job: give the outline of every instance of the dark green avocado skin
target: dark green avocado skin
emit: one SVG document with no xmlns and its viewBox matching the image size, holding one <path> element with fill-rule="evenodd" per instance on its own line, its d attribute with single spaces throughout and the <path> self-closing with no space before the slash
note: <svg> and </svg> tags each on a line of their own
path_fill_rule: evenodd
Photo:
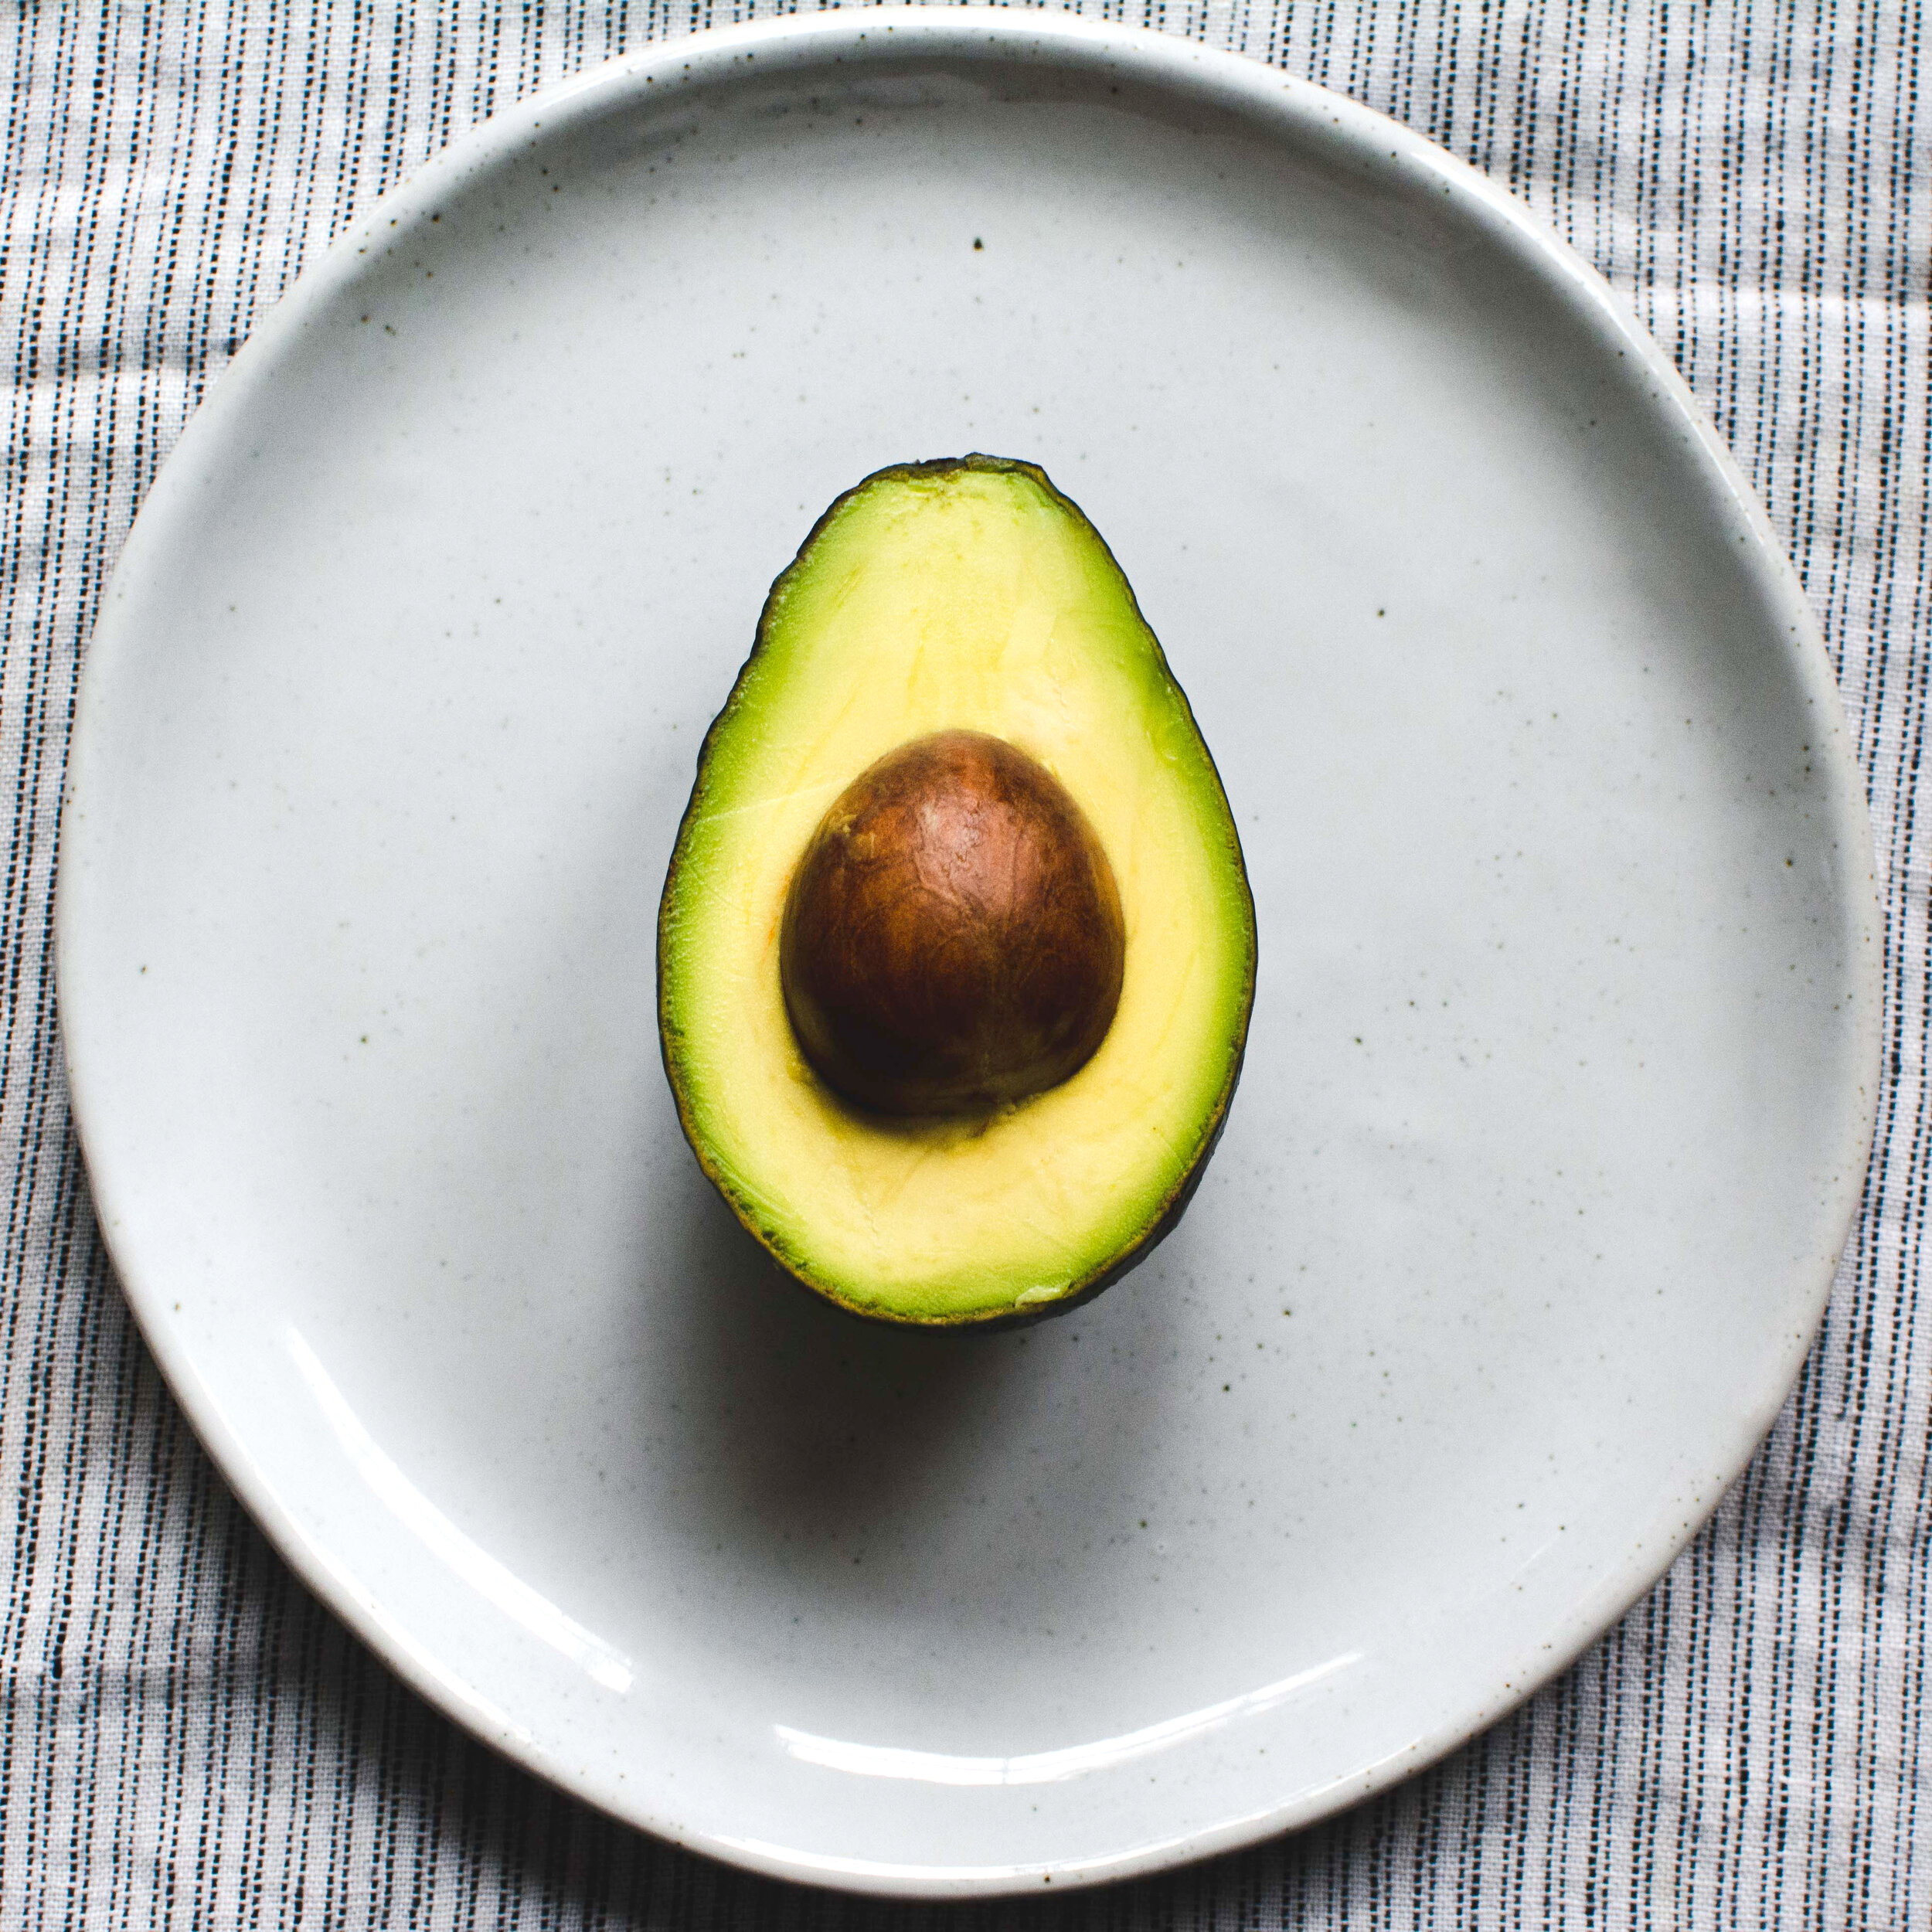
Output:
<svg viewBox="0 0 1932 1932">
<path fill-rule="evenodd" d="M 666 963 L 671 911 L 689 830 L 702 808 L 709 764 L 723 732 L 729 728 L 750 672 L 767 644 L 771 621 L 785 583 L 849 500 L 882 481 L 896 478 L 936 478 L 963 471 L 1026 474 L 1098 533 L 1076 502 L 1059 489 L 1036 463 L 975 453 L 883 466 L 838 495 L 815 521 L 794 558 L 772 582 L 760 612 L 752 646 L 723 706 L 708 727 L 699 748 L 693 785 L 681 819 L 661 896 L 656 958 L 661 1056 L 684 1134 L 702 1172 L 791 1286 L 854 1322 L 929 1332 L 1006 1333 L 1060 1317 L 1084 1306 L 1139 1266 L 1177 1227 L 1199 1189 L 1223 1132 L 1243 1066 L 1258 966 L 1259 941 L 1252 892 L 1243 864 L 1240 879 L 1246 918 L 1247 969 L 1240 1019 L 1226 1077 L 1192 1165 L 1145 1231 L 1104 1270 L 1050 1301 L 1000 1313 L 948 1318 L 917 1318 L 854 1304 L 798 1272 L 765 1233 L 714 1162 L 696 1126 L 673 1056 L 666 1012 Z M 1196 723 L 1196 737 L 1219 784 L 1219 773 Z M 1175 692 L 1192 720 L 1192 709 L 1176 681 Z"/>
</svg>

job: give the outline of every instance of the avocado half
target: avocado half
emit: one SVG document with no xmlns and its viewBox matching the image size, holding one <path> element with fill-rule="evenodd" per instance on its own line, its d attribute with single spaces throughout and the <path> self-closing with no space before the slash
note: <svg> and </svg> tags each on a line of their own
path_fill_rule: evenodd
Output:
<svg viewBox="0 0 1932 1932">
<path fill-rule="evenodd" d="M 882 469 L 835 501 L 770 591 L 750 654 L 704 741 L 660 906 L 658 987 L 663 1056 L 683 1128 L 702 1168 L 750 1233 L 800 1281 L 856 1315 L 920 1327 L 1009 1323 L 1064 1311 L 1120 1277 L 1179 1219 L 1223 1126 L 1242 1060 L 1256 975 L 1254 910 L 1234 821 L 1210 755 L 1123 573 L 1087 519 L 1034 464 L 978 455 Z M 964 1117 L 894 1118 L 848 1103 L 814 1073 L 794 1036 L 781 986 L 780 934 L 791 878 L 827 809 L 859 773 L 909 740 L 961 729 L 1002 738 L 1045 766 L 1085 812 L 1113 866 L 1127 935 L 1118 1008 L 1098 1049 L 1069 1079 L 1016 1103 Z"/>
</svg>

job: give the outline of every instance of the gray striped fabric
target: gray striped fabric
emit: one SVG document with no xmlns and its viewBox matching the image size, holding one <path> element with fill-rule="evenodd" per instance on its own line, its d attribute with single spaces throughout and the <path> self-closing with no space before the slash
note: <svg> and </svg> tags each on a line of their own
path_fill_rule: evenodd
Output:
<svg viewBox="0 0 1932 1932">
<path fill-rule="evenodd" d="M 1323 1830 L 1157 1881 L 1016 1912 L 868 1906 L 743 1878 L 617 1828 L 510 1770 L 406 1692 L 291 1580 L 195 1444 L 133 1330 L 97 1236 L 63 1089 L 48 940 L 59 801 L 74 681 L 104 580 L 143 492 L 199 396 L 255 319 L 356 208 L 493 107 L 624 48 L 770 9 L 431 0 L 14 2 L 0 38 L 5 120 L 0 321 L 11 363 L 4 498 L 0 764 L 12 778 L 0 923 L 0 1129 L 6 1189 L 0 1451 L 9 1498 L 0 1595 L 0 1920 L 9 1927 L 914 1924 L 1046 1917 L 1092 1925 L 1890 1927 L 1932 1925 L 1932 1777 L 1925 1773 L 1932 1333 L 1915 1318 L 1932 1130 L 1927 1106 L 1927 638 L 1928 243 L 1932 241 L 1932 73 L 1920 7 L 1805 0 L 1398 0 L 1110 4 L 1090 9 L 1234 48 L 1330 84 L 1410 123 L 1526 196 L 1608 274 L 1675 355 L 1762 492 L 1825 626 L 1869 781 L 1887 903 L 1888 1073 L 1863 1217 L 1802 1380 L 1750 1472 L 1660 1588 L 1561 1682 L 1444 1766 Z"/>
</svg>

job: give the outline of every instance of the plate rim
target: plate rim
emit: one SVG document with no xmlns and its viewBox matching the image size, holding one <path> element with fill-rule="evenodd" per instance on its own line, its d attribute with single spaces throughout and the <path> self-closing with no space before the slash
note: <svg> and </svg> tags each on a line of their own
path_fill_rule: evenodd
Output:
<svg viewBox="0 0 1932 1932">
<path fill-rule="evenodd" d="M 1068 15 L 894 6 L 781 17 L 658 42 L 536 90 L 460 133 L 349 221 L 261 318 L 189 420 L 145 494 L 106 586 L 82 658 L 63 787 L 53 917 L 56 1010 L 72 1116 L 102 1240 L 136 1324 L 185 1418 L 225 1480 L 298 1578 L 419 1696 L 548 1784 L 659 1838 L 774 1879 L 891 1898 L 965 1899 L 1071 1889 L 1155 1873 L 1310 1825 L 1410 1777 L 1468 1743 L 1560 1675 L 1660 1580 L 1747 1468 L 1782 1408 L 1817 1334 L 1861 1201 L 1877 1114 L 1883 1033 L 1883 948 L 1875 840 L 1838 685 L 1815 614 L 1754 490 L 1668 355 L 1603 278 L 1535 209 L 1472 166 L 1381 112 L 1258 60 L 1172 34 Z M 1185 1835 L 1097 1856 L 1003 1866 L 889 1865 L 741 1838 L 655 1812 L 515 1727 L 386 1618 L 379 1600 L 335 1563 L 254 1461 L 131 1253 L 116 1239 L 115 1181 L 90 1152 L 90 1122 L 111 1106 L 111 1091 L 75 1038 L 71 961 L 81 941 L 62 881 L 77 860 L 90 725 L 126 645 L 118 616 L 150 553 L 167 547 L 196 453 L 241 406 L 253 366 L 286 343 L 389 230 L 433 211 L 440 196 L 471 170 L 497 165 L 559 124 L 652 90 L 654 97 L 826 64 L 947 58 L 1087 72 L 1111 69 L 1306 142 L 1317 130 L 1342 151 L 1428 178 L 1599 338 L 1634 357 L 1651 386 L 1648 413 L 1679 428 L 1694 449 L 1714 511 L 1726 502 L 1767 604 L 1789 618 L 1785 654 L 1804 693 L 1836 724 L 1823 808 L 1848 862 L 1842 894 L 1865 923 L 1853 961 L 1866 1081 L 1857 1129 L 1839 1149 L 1833 1269 L 1821 1272 L 1805 1327 L 1781 1337 L 1774 1373 L 1755 1406 L 1733 1417 L 1709 1491 L 1595 1587 L 1489 1699 L 1383 1762 L 1351 1772 L 1325 1788 Z"/>
</svg>

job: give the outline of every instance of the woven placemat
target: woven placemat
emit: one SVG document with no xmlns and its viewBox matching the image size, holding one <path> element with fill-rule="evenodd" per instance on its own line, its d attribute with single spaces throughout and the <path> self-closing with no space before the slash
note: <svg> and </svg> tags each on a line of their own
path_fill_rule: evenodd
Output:
<svg viewBox="0 0 1932 1932">
<path fill-rule="evenodd" d="M 201 396 L 259 316 L 356 209 L 493 108 L 628 47 L 790 7 L 182 0 L 20 5 L 1 29 L 0 325 L 12 366 L 4 500 L 0 764 L 12 786 L 0 920 L 0 1138 L 8 1204 L 0 1274 L 0 1461 L 10 1500 L 0 1604 L 0 1924 L 9 1927 L 870 1926 L 1044 1919 L 1093 1926 L 1899 1927 L 1932 1922 L 1932 1782 L 1920 1769 L 1927 1644 L 1931 1337 L 1915 1321 L 1927 1182 L 1927 856 L 1919 823 L 1927 680 L 1928 256 L 1932 254 L 1932 74 L 1918 5 L 1619 0 L 1106 5 L 1085 10 L 1233 49 L 1345 91 L 1433 137 L 1526 199 L 1604 272 L 1672 353 L 1762 493 L 1825 628 L 1872 799 L 1886 912 L 1886 1077 L 1865 1204 L 1819 1339 L 1767 1446 L 1666 1581 L 1560 1682 L 1443 1766 L 1321 1829 L 1156 1880 L 1033 1906 L 893 1907 L 755 1881 L 617 1827 L 512 1770 L 405 1691 L 291 1578 L 197 1447 L 134 1332 L 97 1234 L 63 1088 L 49 940 L 60 798 L 76 679 L 105 580 L 141 495 Z"/>
</svg>

